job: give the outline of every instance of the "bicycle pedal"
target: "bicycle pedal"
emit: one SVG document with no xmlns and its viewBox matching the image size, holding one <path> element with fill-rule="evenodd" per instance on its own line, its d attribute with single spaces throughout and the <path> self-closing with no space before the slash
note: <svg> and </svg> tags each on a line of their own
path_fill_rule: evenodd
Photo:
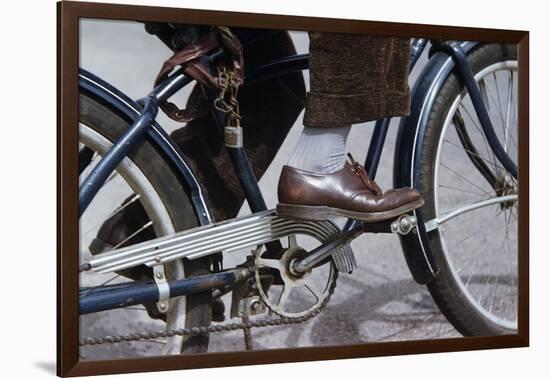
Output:
<svg viewBox="0 0 550 378">
<path fill-rule="evenodd" d="M 363 232 L 368 233 L 391 233 L 403 235 L 407 235 L 416 228 L 417 223 L 417 219 L 415 215 L 409 214 L 403 214 L 396 218 L 390 219 L 385 221 L 373 223 L 363 223 Z"/>
<path fill-rule="evenodd" d="M 413 215 L 405 214 L 402 215 L 391 223 L 391 232 L 396 233 L 401 235 L 405 235 L 409 233 L 416 227 L 417 223 L 417 218 Z"/>
</svg>

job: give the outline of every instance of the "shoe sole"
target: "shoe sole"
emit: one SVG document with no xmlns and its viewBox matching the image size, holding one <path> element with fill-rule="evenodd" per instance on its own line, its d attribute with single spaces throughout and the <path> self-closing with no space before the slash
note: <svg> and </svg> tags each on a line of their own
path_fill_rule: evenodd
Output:
<svg viewBox="0 0 550 378">
<path fill-rule="evenodd" d="M 420 207 L 424 204 L 424 200 L 420 197 L 418 200 L 406 204 L 400 207 L 382 212 L 374 212 L 368 213 L 362 212 L 358 212 L 325 206 L 309 206 L 305 205 L 277 204 L 277 213 L 280 217 L 300 220 L 321 221 L 325 221 L 335 217 L 345 217 L 369 223 L 379 222 L 398 217 L 403 214 L 407 213 Z"/>
</svg>

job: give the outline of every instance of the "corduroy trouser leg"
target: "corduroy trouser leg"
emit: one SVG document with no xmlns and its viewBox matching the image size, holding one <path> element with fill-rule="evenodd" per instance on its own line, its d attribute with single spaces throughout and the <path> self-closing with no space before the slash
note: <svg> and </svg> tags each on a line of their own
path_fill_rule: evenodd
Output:
<svg viewBox="0 0 550 378">
<path fill-rule="evenodd" d="M 408 72 L 410 48 L 410 40 L 406 38 L 385 37 L 357 34 L 310 32 L 310 91 L 307 95 L 304 125 L 310 127 L 331 127 L 361 123 L 384 117 L 408 115 L 409 110 L 410 94 L 408 83 Z"/>
</svg>

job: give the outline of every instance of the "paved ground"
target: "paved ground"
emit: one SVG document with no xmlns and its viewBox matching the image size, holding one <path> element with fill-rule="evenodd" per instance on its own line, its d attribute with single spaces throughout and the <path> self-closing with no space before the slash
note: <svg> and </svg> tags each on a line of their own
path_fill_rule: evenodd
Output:
<svg viewBox="0 0 550 378">
<path fill-rule="evenodd" d="M 396 340 L 405 340 L 460 336 L 440 313 L 426 289 L 413 281 L 403 258 L 397 238 L 390 235 L 363 235 L 352 243 L 359 267 L 352 275 L 341 274 L 336 292 L 325 311 L 313 320 L 303 325 L 255 330 L 253 334 L 255 348 L 271 348 L 328 345 Z M 132 97 L 139 98 L 148 92 L 162 62 L 170 52 L 156 39 L 145 33 L 141 24 L 104 21 L 83 21 L 81 25 L 81 66 L 110 82 Z M 128 329 L 138 319 L 138 326 L 154 327 L 153 323 L 136 311 L 115 311 L 108 315 L 101 314 L 82 317 L 82 335 L 95 335 Z M 301 129 L 301 117 L 295 125 L 277 157 L 260 183 L 270 207 L 276 204 L 276 185 L 281 165 L 286 162 Z M 84 358 L 108 358 L 155 353 L 162 346 L 150 343 L 146 345 L 123 345 L 115 348 L 107 347 L 88 347 L 81 351 Z M 383 156 L 377 179 L 383 188 L 391 187 L 391 175 L 396 124 L 390 130 L 387 146 Z M 352 131 L 349 148 L 358 161 L 363 161 L 372 128 L 364 125 L 356 125 Z M 211 336 L 211 351 L 242 350 L 244 345 L 241 331 Z M 292 34 L 300 51 L 307 51 L 307 36 L 301 32 Z M 162 114 L 159 122 L 171 130 L 175 125 Z M 225 263 L 241 261 L 242 256 L 226 256 Z"/>
</svg>

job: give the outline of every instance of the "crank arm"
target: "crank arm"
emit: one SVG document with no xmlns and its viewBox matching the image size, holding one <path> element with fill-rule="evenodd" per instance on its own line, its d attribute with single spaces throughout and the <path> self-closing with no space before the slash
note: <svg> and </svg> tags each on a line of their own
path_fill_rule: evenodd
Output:
<svg viewBox="0 0 550 378">
<path fill-rule="evenodd" d="M 417 223 L 416 216 L 406 214 L 394 219 L 382 222 L 372 223 L 359 223 L 348 231 L 342 232 L 339 236 L 327 243 L 320 246 L 308 253 L 308 255 L 292 263 L 292 270 L 298 273 L 302 273 L 311 269 L 324 260 L 332 255 L 344 246 L 349 245 L 349 243 L 363 233 L 396 233 L 404 235 L 410 233 Z"/>
</svg>

